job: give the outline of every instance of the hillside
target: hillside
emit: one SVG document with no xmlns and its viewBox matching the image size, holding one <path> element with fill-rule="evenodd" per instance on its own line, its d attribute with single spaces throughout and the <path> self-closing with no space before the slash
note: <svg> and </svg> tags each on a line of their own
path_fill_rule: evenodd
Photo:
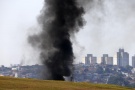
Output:
<svg viewBox="0 0 135 90">
<path fill-rule="evenodd" d="M 26 79 L 14 78 L 4 77 L 0 77 L 0 90 L 135 90 L 135 89 L 134 89 L 123 87 L 112 85 L 97 84 L 83 83 L 68 82 L 58 81 L 48 81 L 42 80 Z"/>
</svg>

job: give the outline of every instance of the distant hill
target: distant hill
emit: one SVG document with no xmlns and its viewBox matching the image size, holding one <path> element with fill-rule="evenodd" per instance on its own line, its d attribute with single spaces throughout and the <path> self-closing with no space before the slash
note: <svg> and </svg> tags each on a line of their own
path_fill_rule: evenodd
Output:
<svg viewBox="0 0 135 90">
<path fill-rule="evenodd" d="M 93 84 L 84 82 L 80 83 L 72 82 L 56 81 L 39 80 L 31 79 L 14 78 L 6 77 L 0 77 L 0 90 L 135 90 L 135 89 L 133 89 L 125 87 L 118 86 L 114 85 L 98 84 Z"/>
</svg>

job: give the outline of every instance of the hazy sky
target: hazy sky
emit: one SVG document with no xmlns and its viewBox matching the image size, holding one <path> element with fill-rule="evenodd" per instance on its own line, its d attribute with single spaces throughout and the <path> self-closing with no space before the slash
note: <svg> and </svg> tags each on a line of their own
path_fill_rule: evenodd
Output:
<svg viewBox="0 0 135 90">
<path fill-rule="evenodd" d="M 40 13 L 41 8 L 42 10 L 43 4 L 43 0 L 0 0 L 0 66 L 1 64 L 8 65 L 13 64 L 17 64 L 24 59 L 27 61 L 26 64 L 31 62 L 32 64 L 33 62 L 34 64 L 36 55 L 35 57 L 36 52 L 29 47 L 27 43 L 27 37 L 31 32 L 35 28 L 36 28 L 37 23 L 36 19 Z"/>
<path fill-rule="evenodd" d="M 135 34 L 134 36 L 135 30 L 135 0 L 92 0 L 95 1 L 90 4 L 85 5 L 87 9 L 86 8 L 87 12 L 84 16 L 87 23 L 86 24 L 82 30 L 77 34 L 76 35 L 76 43 L 73 39 L 74 43 L 74 51 L 77 58 L 76 61 L 80 61 L 82 57 L 84 57 L 87 53 L 91 53 L 99 57 L 107 53 L 111 56 L 113 56 L 117 52 L 120 47 L 125 48 L 125 52 L 126 51 L 130 53 L 130 57 L 135 54 Z M 41 10 L 43 6 L 44 0 L 0 0 L 0 65 L 4 64 L 5 65 L 24 63 L 25 64 L 35 64 L 39 60 L 38 55 L 38 50 L 34 50 L 27 42 L 27 39 L 28 35 L 33 34 L 33 33 L 38 31 L 39 29 L 38 25 L 36 20 L 39 15 Z"/>
</svg>

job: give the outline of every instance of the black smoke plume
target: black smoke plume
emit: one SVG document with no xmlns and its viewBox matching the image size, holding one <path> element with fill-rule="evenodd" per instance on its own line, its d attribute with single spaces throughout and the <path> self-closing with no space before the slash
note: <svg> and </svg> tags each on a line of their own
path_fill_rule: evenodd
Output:
<svg viewBox="0 0 135 90">
<path fill-rule="evenodd" d="M 53 80 L 64 80 L 63 76 L 71 76 L 72 74 L 72 72 L 73 62 L 75 58 L 73 52 L 72 44 L 70 38 L 73 34 L 79 31 L 79 28 L 83 26 L 84 25 L 82 16 L 84 13 L 84 11 L 82 7 L 78 4 L 77 0 L 45 0 L 44 8 L 42 9 L 40 17 L 38 19 L 40 26 L 41 24 L 42 29 L 41 33 L 37 35 L 30 36 L 29 38 L 29 42 L 33 45 L 37 47 L 41 50 L 40 57 L 42 61 L 46 68 L 45 67 L 44 79 Z"/>
</svg>

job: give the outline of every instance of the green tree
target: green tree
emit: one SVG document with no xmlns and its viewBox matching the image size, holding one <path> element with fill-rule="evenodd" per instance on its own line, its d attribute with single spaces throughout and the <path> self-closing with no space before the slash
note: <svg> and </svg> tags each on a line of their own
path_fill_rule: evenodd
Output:
<svg viewBox="0 0 135 90">
<path fill-rule="evenodd" d="M 102 74 L 104 72 L 103 68 L 99 66 L 99 68 L 98 66 L 96 71 L 98 74 Z"/>
<path fill-rule="evenodd" d="M 119 74 L 115 76 L 111 76 L 108 81 L 108 84 L 113 84 L 123 86 L 129 86 L 129 82 L 124 79 L 122 74 Z"/>
</svg>

